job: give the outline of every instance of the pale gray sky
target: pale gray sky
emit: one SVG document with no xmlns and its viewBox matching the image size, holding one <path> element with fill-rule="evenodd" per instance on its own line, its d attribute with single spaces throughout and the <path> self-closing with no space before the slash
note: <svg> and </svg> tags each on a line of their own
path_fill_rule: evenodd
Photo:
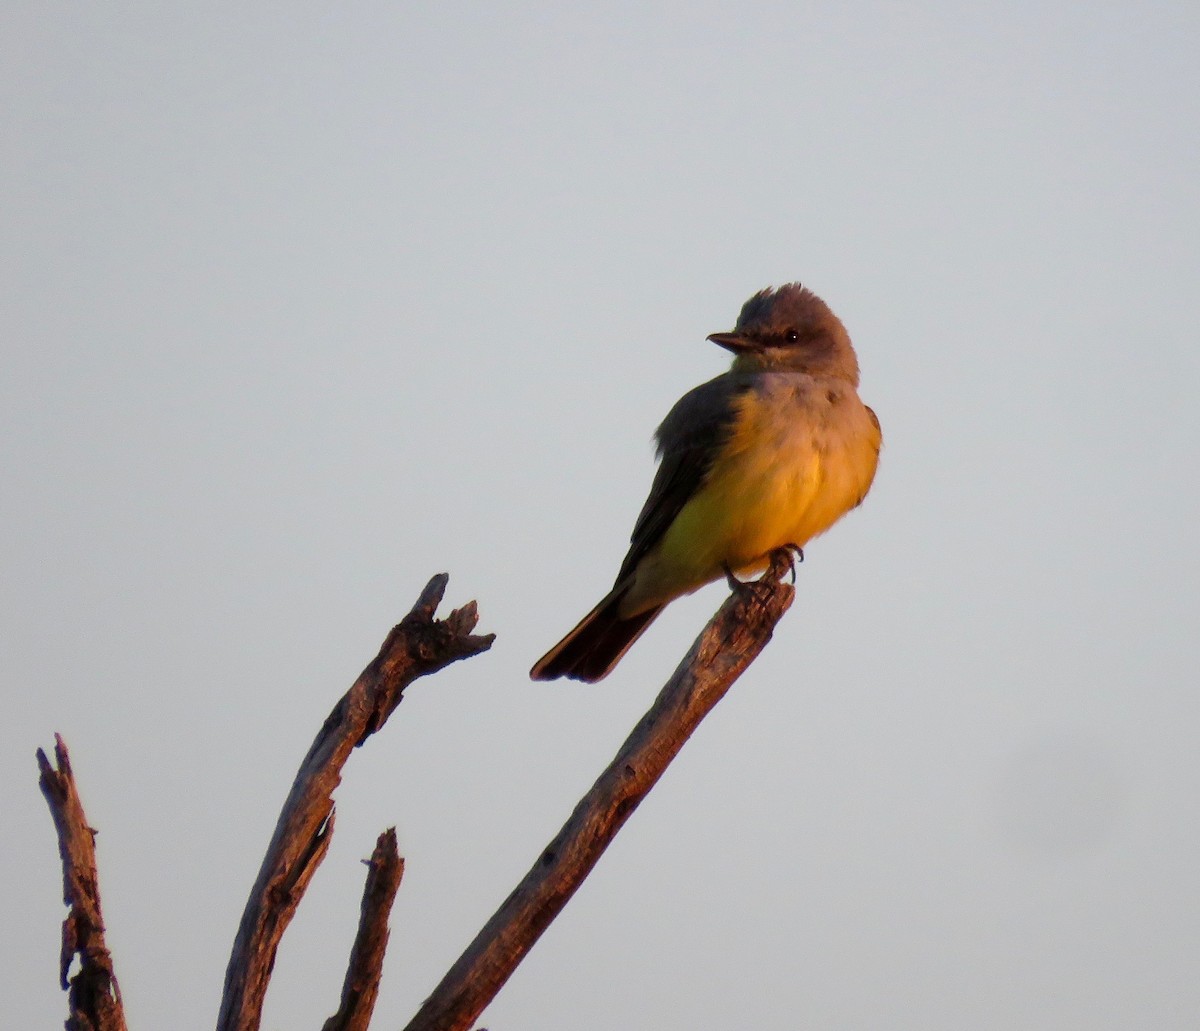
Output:
<svg viewBox="0 0 1200 1031">
<path fill-rule="evenodd" d="M 2 783 L 3 1027 L 55 1027 L 66 1011 L 56 980 L 61 891 L 52 827 L 36 785 L 33 749 L 67 736 L 99 843 L 106 913 L 132 1027 L 210 1028 L 236 923 L 288 783 L 320 722 L 433 572 L 450 571 L 450 604 L 477 598 L 495 650 L 415 687 L 389 727 L 350 762 L 333 847 L 280 954 L 265 1027 L 314 1028 L 335 1008 L 368 855 L 378 831 L 395 823 L 407 865 L 375 1027 L 400 1026 L 562 823 L 723 596 L 716 586 L 675 605 L 602 686 L 528 683 L 527 667 L 608 589 L 653 470 L 649 436 L 678 394 L 722 369 L 726 355 L 706 342 L 757 288 L 800 279 L 827 299 L 851 330 L 886 441 L 879 479 L 865 506 L 808 549 L 796 603 L 767 652 L 716 710 L 485 1016 L 490 1029 L 786 1028 L 952 1031 L 1190 1029 L 1200 1024 L 1200 709 L 1196 282 L 1200 273 L 1200 8 L 1185 3 L 837 4 L 209 5 L 10 3 L 0 12 L 2 341 Z"/>
</svg>

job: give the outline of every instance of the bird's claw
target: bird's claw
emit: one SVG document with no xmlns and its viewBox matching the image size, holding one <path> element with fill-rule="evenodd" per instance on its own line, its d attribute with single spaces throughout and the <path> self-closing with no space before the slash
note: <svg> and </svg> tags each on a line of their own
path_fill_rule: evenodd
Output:
<svg viewBox="0 0 1200 1031">
<path fill-rule="evenodd" d="M 796 563 L 805 561 L 802 546 L 792 543 L 788 543 L 775 549 L 768 554 L 768 567 L 758 580 L 748 581 L 739 580 L 728 563 L 722 563 L 722 569 L 731 592 L 739 597 L 756 594 L 756 588 L 759 583 L 780 583 L 785 574 L 790 574 L 792 584 L 796 584 Z"/>
<path fill-rule="evenodd" d="M 786 570 L 790 575 L 792 584 L 796 584 L 796 564 L 804 562 L 804 556 L 803 546 L 793 543 L 789 543 L 782 546 L 771 553 L 769 571 L 778 580 L 782 579 L 782 575 Z"/>
</svg>

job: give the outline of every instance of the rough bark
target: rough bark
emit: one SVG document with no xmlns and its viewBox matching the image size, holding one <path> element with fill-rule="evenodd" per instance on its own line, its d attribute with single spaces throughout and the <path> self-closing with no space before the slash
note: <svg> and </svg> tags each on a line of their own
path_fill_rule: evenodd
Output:
<svg viewBox="0 0 1200 1031">
<path fill-rule="evenodd" d="M 338 1011 L 326 1021 L 322 1031 L 367 1031 L 378 993 L 384 957 L 389 937 L 388 919 L 404 870 L 404 862 L 398 853 L 395 829 L 391 828 L 379 836 L 373 855 L 367 862 L 369 868 L 360 911 L 360 920 L 349 962 Z"/>
<path fill-rule="evenodd" d="M 460 957 L 408 1025 L 406 1031 L 467 1031 L 586 877 L 612 839 L 706 715 L 771 638 L 775 625 L 792 602 L 795 590 L 781 579 L 791 567 L 790 555 L 782 551 L 773 556 L 771 567 L 759 582 L 738 586 L 704 631 L 617 754 L 528 873 Z"/>
<path fill-rule="evenodd" d="M 63 989 L 68 991 L 69 1016 L 65 1024 L 67 1031 L 125 1031 L 126 1026 L 120 991 L 110 953 L 105 942 L 94 841 L 95 831 L 89 826 L 77 790 L 67 748 L 61 737 L 56 734 L 55 755 L 57 770 L 49 761 L 44 751 L 39 748 L 36 754 L 40 772 L 40 786 L 49 806 L 57 834 L 63 874 L 63 898 L 70 911 L 63 924 L 60 960 L 60 981 Z M 74 977 L 67 978 L 76 954 L 81 967 Z"/>
</svg>

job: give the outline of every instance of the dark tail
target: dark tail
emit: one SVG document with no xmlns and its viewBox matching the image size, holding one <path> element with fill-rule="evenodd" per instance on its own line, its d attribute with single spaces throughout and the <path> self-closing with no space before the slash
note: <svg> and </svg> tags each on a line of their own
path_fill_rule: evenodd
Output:
<svg viewBox="0 0 1200 1031">
<path fill-rule="evenodd" d="M 614 590 L 603 600 L 569 633 L 533 666 L 530 675 L 533 680 L 550 680 L 564 677 L 594 683 L 605 677 L 659 614 L 664 606 L 659 606 L 629 618 L 622 618 L 617 614 L 623 586 Z"/>
</svg>

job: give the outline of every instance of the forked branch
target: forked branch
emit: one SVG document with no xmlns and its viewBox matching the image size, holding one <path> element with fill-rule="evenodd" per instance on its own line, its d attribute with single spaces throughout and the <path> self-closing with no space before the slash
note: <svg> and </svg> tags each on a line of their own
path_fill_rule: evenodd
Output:
<svg viewBox="0 0 1200 1031">
<path fill-rule="evenodd" d="M 410 613 L 390 632 L 379 653 L 329 715 L 301 765 L 282 812 L 245 909 L 229 961 L 217 1027 L 218 1031 L 255 1031 L 259 1026 L 264 998 L 279 943 L 329 845 L 333 824 L 333 794 L 350 751 L 382 727 L 401 700 L 403 691 L 413 680 L 490 648 L 495 635 L 472 635 L 478 617 L 474 601 L 451 613 L 444 621 L 433 618 L 449 578 L 443 573 L 430 580 Z"/>
</svg>

